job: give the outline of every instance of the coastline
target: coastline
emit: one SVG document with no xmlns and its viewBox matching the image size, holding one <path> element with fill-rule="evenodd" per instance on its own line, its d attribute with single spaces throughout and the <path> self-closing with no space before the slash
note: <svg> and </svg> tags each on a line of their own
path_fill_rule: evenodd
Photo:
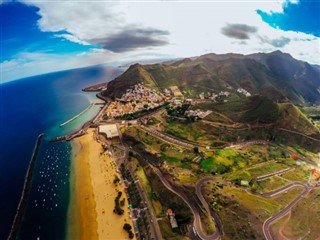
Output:
<svg viewBox="0 0 320 240">
<path fill-rule="evenodd" d="M 115 165 L 111 158 L 105 154 L 101 154 L 102 148 L 100 144 L 95 139 L 94 130 L 88 129 L 87 134 L 73 140 L 72 143 L 72 149 L 70 183 L 70 199 L 68 211 L 67 226 L 67 234 L 66 239 L 129 239 L 127 233 L 122 228 L 124 223 L 128 223 L 133 227 L 132 221 L 129 217 L 128 202 L 123 190 L 123 186 L 122 182 L 118 183 L 116 187 L 113 183 L 114 176 L 117 175 Z M 117 191 L 123 191 L 122 198 L 126 198 L 124 208 L 124 213 L 121 217 L 113 213 L 114 204 L 114 200 L 117 195 Z"/>
</svg>

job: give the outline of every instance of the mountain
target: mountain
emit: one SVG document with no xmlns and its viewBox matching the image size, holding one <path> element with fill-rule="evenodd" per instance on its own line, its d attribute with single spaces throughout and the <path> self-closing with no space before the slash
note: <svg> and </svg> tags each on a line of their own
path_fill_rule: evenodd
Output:
<svg viewBox="0 0 320 240">
<path fill-rule="evenodd" d="M 162 89 L 175 85 L 184 91 L 185 97 L 194 97 L 203 92 L 218 92 L 232 89 L 243 88 L 253 94 L 263 95 L 275 100 L 285 101 L 289 100 L 296 104 L 309 104 L 320 103 L 320 75 L 319 66 L 315 66 L 295 59 L 290 55 L 279 51 L 268 53 L 259 53 L 247 55 L 237 54 L 232 53 L 219 55 L 212 53 L 195 58 L 191 58 L 181 59 L 171 63 L 142 65 L 138 64 L 131 65 L 124 73 L 113 80 L 108 85 L 108 89 L 102 94 L 112 97 L 119 97 L 129 87 L 139 82 L 144 82 L 147 86 Z"/>
</svg>

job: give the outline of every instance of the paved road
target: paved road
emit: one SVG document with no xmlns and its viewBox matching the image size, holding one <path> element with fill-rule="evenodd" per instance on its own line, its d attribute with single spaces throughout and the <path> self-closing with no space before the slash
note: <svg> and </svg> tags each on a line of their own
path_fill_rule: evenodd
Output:
<svg viewBox="0 0 320 240">
<path fill-rule="evenodd" d="M 144 191 L 140 181 L 135 181 L 138 190 L 140 195 L 142 198 L 148 210 L 148 214 L 151 220 L 150 222 L 152 235 L 153 235 L 156 240 L 158 240 L 162 239 L 162 235 L 158 224 L 157 219 L 154 213 L 153 208 L 145 191 Z M 118 159 L 119 160 L 125 164 L 126 168 L 130 171 L 131 175 L 135 179 L 137 179 L 135 172 L 132 168 L 131 164 L 127 164 L 129 148 L 123 141 L 122 138 L 122 133 L 118 136 L 120 137 L 120 141 L 124 149 L 124 153 L 123 156 Z M 118 130 L 119 130 L 119 126 L 117 125 Z"/>
<path fill-rule="evenodd" d="M 255 195 L 258 195 L 267 198 L 275 197 L 275 196 L 287 191 L 293 188 L 300 187 L 305 189 L 309 187 L 305 186 L 307 185 L 300 182 L 293 182 L 289 184 L 272 191 L 264 193 L 250 192 L 251 193 Z"/>
<path fill-rule="evenodd" d="M 202 225 L 201 221 L 200 214 L 197 208 L 190 203 L 187 196 L 184 194 L 176 190 L 166 179 L 162 174 L 159 169 L 151 165 L 150 165 L 165 187 L 172 192 L 181 198 L 188 206 L 191 210 L 194 217 L 194 223 L 193 221 L 194 228 L 199 238 L 203 240 L 216 240 L 220 239 L 220 233 L 217 231 L 210 235 L 206 235 L 203 231 L 202 229 Z"/>
<path fill-rule="evenodd" d="M 313 188 L 313 187 L 308 186 L 304 185 L 305 188 L 303 192 L 294 200 L 286 207 L 266 220 L 263 224 L 263 232 L 266 239 L 267 240 L 275 240 L 275 239 L 272 235 L 270 228 L 273 223 L 279 219 L 283 217 L 305 197 Z"/>
<path fill-rule="evenodd" d="M 207 235 L 203 232 L 201 220 L 199 210 L 191 203 L 190 202 L 188 198 L 184 193 L 180 191 L 167 180 L 159 169 L 151 164 L 145 159 L 145 160 L 153 170 L 154 172 L 159 178 L 162 183 L 167 189 L 175 194 L 181 198 L 186 204 L 190 209 L 194 217 L 194 220 L 193 225 L 198 237 L 203 240 L 216 240 L 220 239 L 220 232 L 216 231 L 215 233 L 211 235 Z M 143 155 L 142 157 L 138 152 L 133 151 L 134 152 L 144 159 Z"/>
<path fill-rule="evenodd" d="M 221 221 L 217 214 L 210 210 L 210 208 L 207 202 L 203 196 L 202 192 L 202 188 L 204 184 L 205 184 L 209 181 L 214 181 L 217 179 L 213 177 L 204 177 L 197 182 L 195 187 L 197 196 L 200 201 L 205 209 L 209 217 L 210 215 L 216 227 L 216 231 L 211 235 L 212 237 L 212 239 L 219 239 L 223 232 L 223 226 Z"/>
<path fill-rule="evenodd" d="M 258 181 L 261 181 L 272 177 L 275 176 L 281 175 L 290 171 L 294 170 L 294 168 L 290 167 L 285 169 L 284 169 L 271 173 L 263 175 L 256 177 L 257 182 Z"/>
</svg>

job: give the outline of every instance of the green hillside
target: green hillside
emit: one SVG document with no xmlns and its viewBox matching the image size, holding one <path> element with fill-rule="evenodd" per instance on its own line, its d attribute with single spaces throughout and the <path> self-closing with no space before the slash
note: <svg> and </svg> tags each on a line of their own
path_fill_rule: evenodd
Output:
<svg viewBox="0 0 320 240">
<path fill-rule="evenodd" d="M 318 91 L 320 88 L 320 79 L 319 72 L 312 66 L 307 63 L 296 60 L 289 55 L 279 52 L 275 52 L 268 54 L 255 54 L 246 56 L 242 55 L 227 54 L 219 57 L 221 55 L 204 55 L 193 60 L 189 59 L 180 60 L 171 64 L 155 64 L 143 65 L 137 64 L 130 66 L 128 70 L 108 84 L 108 90 L 102 93 L 107 96 L 114 96 L 119 97 L 128 87 L 140 82 L 144 82 L 147 86 L 159 88 L 163 89 L 174 85 L 183 90 L 186 97 L 195 97 L 202 92 L 207 92 L 234 91 L 238 88 L 243 88 L 253 94 L 260 94 L 274 100 L 283 101 L 289 100 L 297 104 L 320 103 L 320 95 Z"/>
</svg>

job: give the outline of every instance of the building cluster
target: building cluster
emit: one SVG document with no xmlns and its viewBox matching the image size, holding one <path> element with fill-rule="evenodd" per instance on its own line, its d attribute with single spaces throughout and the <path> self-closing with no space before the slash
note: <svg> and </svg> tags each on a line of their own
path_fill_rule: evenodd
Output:
<svg viewBox="0 0 320 240">
<path fill-rule="evenodd" d="M 213 112 L 209 110 L 205 111 L 203 111 L 199 109 L 195 109 L 197 110 L 189 110 L 185 112 L 186 116 L 191 117 L 191 116 L 201 118 L 199 119 L 203 119 L 207 116 Z"/>
<path fill-rule="evenodd" d="M 217 97 L 223 97 L 223 96 L 227 97 L 230 96 L 231 93 L 228 91 L 221 91 L 217 94 L 213 92 L 209 92 L 206 94 L 203 92 L 199 94 L 199 99 L 203 100 L 204 99 L 209 99 L 215 101 L 219 98 Z"/>
<path fill-rule="evenodd" d="M 246 90 L 242 88 L 238 88 L 237 91 L 237 92 L 242 94 L 246 96 L 246 97 L 250 97 L 251 95 L 251 93 Z"/>
<path fill-rule="evenodd" d="M 155 90 L 145 87 L 143 84 L 139 83 L 140 84 L 134 85 L 132 89 L 127 89 L 126 93 L 122 95 L 122 97 L 111 103 L 106 110 L 106 115 L 109 117 L 119 117 L 124 115 L 133 113 L 138 112 L 144 110 L 149 110 L 158 107 L 164 103 L 165 98 L 163 94 L 158 92 Z"/>
<path fill-rule="evenodd" d="M 127 102 L 135 100 L 146 102 L 162 102 L 164 99 L 164 95 L 156 90 L 145 87 L 142 83 L 138 83 L 137 85 L 134 85 L 132 89 L 127 89 L 126 93 L 122 95 L 122 97 L 118 100 L 122 101 Z"/>
<path fill-rule="evenodd" d="M 170 88 L 170 89 L 174 97 L 178 97 L 183 96 L 183 95 L 180 90 L 177 86 L 173 86 L 171 87 Z"/>
</svg>

